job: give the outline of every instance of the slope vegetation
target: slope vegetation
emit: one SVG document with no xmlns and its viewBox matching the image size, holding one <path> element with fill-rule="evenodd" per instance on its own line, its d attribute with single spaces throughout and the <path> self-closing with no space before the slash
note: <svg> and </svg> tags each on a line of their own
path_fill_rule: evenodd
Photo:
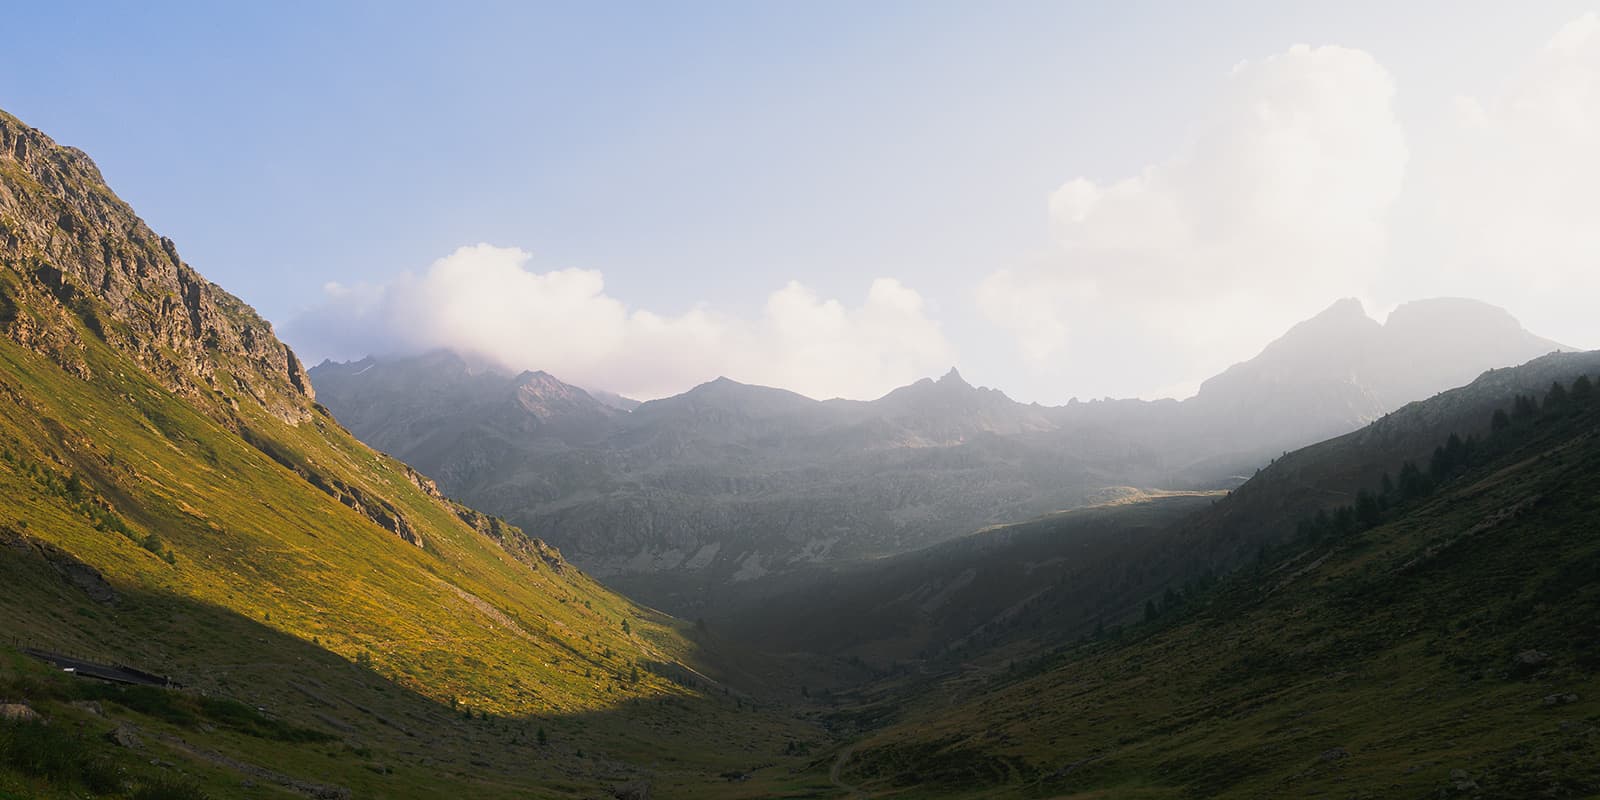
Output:
<svg viewBox="0 0 1600 800">
<path fill-rule="evenodd" d="M 125 664 L 178 679 L 187 693 L 94 695 L 13 655 L 0 670 L 0 700 L 40 706 L 58 730 L 107 731 L 124 724 L 144 729 L 139 760 L 170 765 L 85 787 L 113 795 L 183 773 L 208 792 L 232 795 L 243 783 L 314 796 L 438 796 L 448 784 L 475 796 L 592 795 L 608 782 L 645 778 L 664 788 L 756 764 L 807 734 L 728 686 L 687 626 L 601 588 L 542 541 L 448 499 L 410 467 L 359 444 L 318 405 L 299 362 L 250 308 L 199 276 L 104 185 L 89 158 L 0 113 L 0 404 L 0 634 L 13 645 Z M 12 792 L 77 792 L 71 768 L 59 775 L 19 756 L 10 760 Z M 695 735 L 695 748 L 655 744 L 663 725 Z M 193 697 L 236 701 L 213 709 Z"/>
<path fill-rule="evenodd" d="M 1600 395 L 1587 377 L 1550 391 L 1539 411 L 1508 397 L 1503 418 L 1483 415 L 1492 430 L 1480 438 L 1437 441 L 1439 452 L 1389 490 L 1376 480 L 1357 504 L 1287 531 L 1278 544 L 1210 589 L 1152 601 L 1142 619 L 1111 627 L 1054 656 L 981 675 L 965 674 L 922 689 L 910 707 L 886 712 L 896 720 L 814 768 L 868 794 L 890 796 L 1142 797 L 1419 796 L 1590 797 L 1600 789 L 1600 541 L 1595 524 L 1600 514 Z M 841 720 L 870 718 L 872 708 L 842 710 Z"/>
</svg>

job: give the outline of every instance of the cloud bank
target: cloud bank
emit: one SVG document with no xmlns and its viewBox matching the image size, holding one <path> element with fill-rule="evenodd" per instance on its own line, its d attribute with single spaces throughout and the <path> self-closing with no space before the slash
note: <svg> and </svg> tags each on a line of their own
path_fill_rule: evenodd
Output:
<svg viewBox="0 0 1600 800">
<path fill-rule="evenodd" d="M 1189 388 L 1227 364 L 1248 357 L 1292 323 L 1345 296 L 1362 297 L 1371 308 L 1443 293 L 1479 297 L 1558 319 L 1587 319 L 1585 306 L 1600 288 L 1600 29 L 1600 15 L 1590 13 L 1564 26 L 1511 78 L 1475 96 L 1462 95 L 1409 136 L 1395 110 L 1396 81 L 1370 54 L 1349 48 L 1300 46 L 1235 68 L 1183 147 L 1118 180 L 1070 179 L 1048 198 L 1053 247 L 1029 265 L 993 271 L 975 289 L 976 308 L 993 324 L 1011 333 L 1023 361 L 1038 373 L 1061 372 L 1063 362 L 1116 372 L 1108 347 L 1135 351 L 1134 362 L 1174 354 L 1189 379 L 1163 389 Z M 1540 331 L 1579 343 L 1592 326 Z"/>
<path fill-rule="evenodd" d="M 1450 137 L 1420 169 L 1415 187 L 1435 215 L 1428 228 L 1441 251 L 1439 260 L 1472 279 L 1499 284 L 1500 290 L 1554 300 L 1559 292 L 1600 289 L 1600 15 L 1590 13 L 1564 26 L 1513 78 L 1487 95 L 1458 97 Z"/>
<path fill-rule="evenodd" d="M 1505 81 L 1441 103 L 1411 103 L 1404 121 L 1396 111 L 1397 79 L 1372 56 L 1356 48 L 1298 45 L 1266 58 L 1243 62 L 1218 79 L 1220 90 L 1179 145 L 1120 175 L 1068 179 L 1047 197 L 1050 232 L 1046 251 L 1005 269 L 975 269 L 972 311 L 1021 356 L 1010 368 L 1056 403 L 1073 394 L 1184 395 L 1206 377 L 1255 354 L 1263 344 L 1341 297 L 1356 296 L 1374 310 L 1423 296 L 1456 295 L 1489 299 L 1524 317 L 1537 310 L 1539 334 L 1593 347 L 1592 300 L 1600 284 L 1600 15 L 1589 13 L 1565 26 Z M 773 291 L 755 318 L 740 318 L 702 307 L 673 315 L 632 307 L 606 293 L 601 273 L 575 269 L 533 272 L 523 250 L 479 246 L 460 249 L 420 274 L 405 274 L 381 286 L 329 287 L 322 304 L 289 325 L 288 337 L 314 356 L 352 357 L 449 347 L 519 368 L 541 368 L 578 383 L 649 397 L 675 392 L 716 375 L 791 388 L 813 396 L 869 397 L 951 365 L 955 353 L 920 295 L 893 279 L 878 279 L 855 305 L 821 297 L 797 282 Z"/>
<path fill-rule="evenodd" d="M 1066 182 L 1048 199 L 1055 249 L 1043 262 L 1026 269 L 1001 270 L 984 279 L 977 291 L 978 306 L 992 322 L 1012 330 L 1025 357 L 1036 365 L 1062 357 L 1073 337 L 1138 326 L 1168 330 L 1171 347 L 1202 350 L 1244 342 L 1262 343 L 1292 321 L 1338 297 L 1365 293 L 1382 263 L 1387 241 L 1385 217 L 1400 192 L 1409 150 L 1392 106 L 1395 87 L 1391 75 L 1368 54 L 1346 48 L 1297 46 L 1263 61 L 1240 63 L 1227 78 L 1226 90 L 1180 151 L 1122 179 L 1103 183 L 1080 177 Z"/>
<path fill-rule="evenodd" d="M 420 274 L 404 273 L 384 285 L 347 287 L 329 283 L 321 304 L 294 319 L 284 334 L 312 358 L 359 358 L 368 354 L 407 354 L 447 348 L 516 370 L 541 369 L 573 383 L 646 399 L 669 395 L 721 374 L 741 381 L 786 387 L 814 397 L 870 398 L 951 365 L 955 354 L 918 293 L 887 277 L 872 281 L 861 304 L 851 307 L 792 282 L 770 294 L 758 319 L 740 319 L 699 307 L 675 316 L 630 307 L 606 293 L 601 272 L 574 268 L 538 273 L 527 268 L 532 255 L 520 249 L 481 244 L 458 249 Z"/>
</svg>

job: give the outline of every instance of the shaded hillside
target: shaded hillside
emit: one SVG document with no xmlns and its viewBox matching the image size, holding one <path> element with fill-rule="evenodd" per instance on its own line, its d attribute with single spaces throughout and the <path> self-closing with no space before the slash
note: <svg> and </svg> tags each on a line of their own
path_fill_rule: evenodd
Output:
<svg viewBox="0 0 1600 800">
<path fill-rule="evenodd" d="M 449 353 L 318 366 L 312 370 L 327 405 L 361 438 L 416 465 L 450 491 L 548 538 L 597 575 L 655 605 L 694 617 L 745 603 L 824 566 L 905 552 L 990 525 L 1097 502 L 1107 487 L 1178 489 L 1230 487 L 1274 454 L 1355 429 L 1403 403 L 1465 382 L 1486 368 L 1511 365 L 1559 347 L 1526 332 L 1502 310 L 1470 301 L 1434 300 L 1404 305 L 1383 326 L 1367 317 L 1356 301 L 1343 301 L 1270 345 L 1260 356 L 1208 381 L 1198 396 L 1186 401 L 1102 401 L 1053 407 L 1016 403 L 997 390 L 969 386 L 956 372 L 903 387 L 873 401 L 816 401 L 791 392 L 719 379 L 673 397 L 643 403 L 626 414 L 543 373 L 504 374 Z"/>
<path fill-rule="evenodd" d="M 656 758 L 641 731 L 672 708 L 675 728 L 709 736 L 658 781 L 697 780 L 753 760 L 718 732 L 739 730 L 738 746 L 780 756 L 795 723 L 750 710 L 750 696 L 732 689 L 685 625 L 612 594 L 539 539 L 444 497 L 415 470 L 356 441 L 317 404 L 295 358 L 248 307 L 197 275 L 104 186 L 88 157 L 0 114 L 0 403 L 0 606 L 0 638 L 50 650 L 87 654 L 176 677 L 191 690 L 264 708 L 286 729 L 316 732 L 294 740 L 238 734 L 202 715 L 175 720 L 160 709 L 190 700 L 114 700 L 121 708 L 94 713 L 65 703 L 76 691 L 32 682 L 14 657 L 0 699 L 41 703 L 59 722 L 103 733 L 119 720 L 162 732 L 145 738 L 146 756 L 197 774 L 210 789 L 261 780 L 254 769 L 386 796 L 438 796 L 448 785 L 469 785 L 471 796 L 592 795 L 609 781 L 645 777 L 644 760 Z M 17 761 L 26 793 L 74 789 Z M 527 750 L 541 726 L 560 732 L 566 743 L 556 750 Z M 458 745 L 452 718 L 486 723 Z"/>
<path fill-rule="evenodd" d="M 779 652 L 805 652 L 859 658 L 880 668 L 908 661 L 940 661 L 942 656 L 964 657 L 999 644 L 996 634 L 1005 632 L 1012 645 L 1029 651 L 1073 638 L 1116 600 L 1115 585 L 1129 582 L 1125 572 L 1131 554 L 1169 535 L 1182 519 L 1214 503 L 1221 493 L 1184 493 L 1159 496 L 1132 495 L 1109 503 L 1059 513 L 1028 522 L 999 526 L 896 557 L 814 571 L 750 607 L 728 609 L 713 621 L 732 626 L 742 637 Z"/>
<path fill-rule="evenodd" d="M 1595 536 L 1600 503 L 1600 396 L 1587 376 L 1535 413 L 1514 414 L 1474 444 L 1434 445 L 1458 455 L 1437 460 L 1422 488 L 1372 489 L 1373 508 L 1333 515 L 1350 521 L 1303 531 L 1212 588 L 1152 600 L 1144 614 L 1045 659 L 945 680 L 896 710 L 854 709 L 840 719 L 889 715 L 894 722 L 814 767 L 872 796 L 1104 796 L 1137 797 L 1385 796 L 1589 797 L 1600 791 L 1600 537 Z"/>
<path fill-rule="evenodd" d="M 1392 482 L 1408 461 L 1428 467 L 1434 448 L 1453 434 L 1464 439 L 1488 437 L 1494 410 L 1513 407 L 1517 396 L 1542 397 L 1553 382 L 1571 383 L 1577 376 L 1600 373 L 1600 352 L 1549 355 L 1515 368 L 1489 371 L 1468 385 L 1407 406 L 1360 430 L 1283 455 L 1228 496 L 1126 496 L 1110 503 L 987 530 L 904 555 L 846 567 L 819 569 L 777 588 L 759 604 L 725 610 L 728 625 L 780 652 L 807 651 L 862 657 L 881 666 L 904 660 L 942 662 L 1030 653 L 1139 615 L 1146 600 L 1202 585 L 1253 560 L 1295 533 L 1299 520 L 1355 502 L 1359 491 L 1379 486 L 1386 473 Z"/>
</svg>

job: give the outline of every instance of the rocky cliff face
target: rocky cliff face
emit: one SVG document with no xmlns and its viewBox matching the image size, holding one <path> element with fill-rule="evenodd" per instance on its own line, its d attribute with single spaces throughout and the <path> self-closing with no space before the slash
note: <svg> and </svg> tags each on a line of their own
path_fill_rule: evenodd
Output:
<svg viewBox="0 0 1600 800">
<path fill-rule="evenodd" d="M 309 418 L 314 396 L 307 374 L 292 352 L 274 336 L 270 325 L 243 302 L 207 281 L 182 260 L 172 240 L 157 235 L 122 201 L 111 192 L 88 155 L 60 144 L 0 111 L 0 334 L 47 355 L 83 379 L 92 377 L 82 354 L 82 336 L 93 336 L 128 354 L 172 391 L 218 413 L 244 399 L 260 404 L 276 417 L 295 423 Z"/>
<path fill-rule="evenodd" d="M 124 355 L 160 384 L 326 494 L 409 543 L 424 547 L 424 539 L 411 518 L 394 503 L 300 454 L 262 422 L 274 419 L 296 426 L 311 421 L 323 427 L 308 374 L 291 350 L 275 337 L 271 325 L 239 299 L 211 283 L 181 259 L 174 243 L 151 230 L 105 183 L 94 163 L 81 151 L 60 144 L 0 110 L 0 335 L 51 359 L 69 373 L 90 383 L 117 377 L 94 374 L 87 351 L 96 339 Z"/>
</svg>

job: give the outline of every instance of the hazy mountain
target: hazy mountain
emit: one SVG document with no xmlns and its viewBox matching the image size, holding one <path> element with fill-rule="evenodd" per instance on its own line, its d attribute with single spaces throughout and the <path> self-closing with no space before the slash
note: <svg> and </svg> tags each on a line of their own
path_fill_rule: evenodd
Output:
<svg viewBox="0 0 1600 800">
<path fill-rule="evenodd" d="M 1217 448 L 1242 439 L 1258 446 L 1290 448 L 1342 433 L 1410 402 L 1468 382 L 1488 368 L 1514 365 L 1553 351 L 1573 349 L 1528 333 L 1505 310 L 1472 300 L 1444 298 L 1412 302 L 1398 307 L 1382 325 L 1368 317 L 1357 300 L 1343 299 L 1315 317 L 1297 325 L 1251 361 L 1243 362 L 1204 382 L 1197 396 L 1184 404 L 1211 427 Z"/>
<path fill-rule="evenodd" d="M 638 407 L 642 403 L 640 401 L 611 392 L 599 389 L 589 388 L 588 393 L 595 399 L 606 405 L 621 411 L 630 412 Z"/>
<path fill-rule="evenodd" d="M 764 592 L 781 584 L 777 577 L 810 566 L 903 552 L 993 524 L 1077 506 L 1139 488 L 1176 489 L 1227 487 L 1284 450 L 1356 429 L 1411 399 L 1451 388 L 1492 367 L 1516 364 L 1560 347 L 1523 331 L 1504 311 L 1468 300 L 1429 300 L 1401 306 L 1385 325 L 1368 318 L 1355 300 L 1345 300 L 1289 331 L 1255 357 L 1207 381 L 1197 396 L 1185 401 L 1101 401 L 1053 407 L 1017 403 L 998 390 L 972 387 L 956 372 L 916 382 L 872 401 L 816 401 L 782 389 L 745 385 L 724 377 L 620 415 L 582 391 L 543 374 L 502 375 L 447 354 L 320 364 L 311 371 L 323 401 L 357 436 L 420 467 L 448 492 L 496 512 L 562 547 L 576 562 L 663 608 L 698 615 L 722 588 Z"/>
<path fill-rule="evenodd" d="M 579 563 L 670 608 L 697 610 L 674 600 L 709 585 L 745 584 L 796 565 L 898 552 L 992 521 L 1082 503 L 1084 489 L 1098 486 L 1076 454 L 1088 448 L 1058 448 L 1019 434 L 1032 430 L 1057 435 L 1040 410 L 1014 403 L 995 391 L 975 389 L 954 374 L 901 389 L 874 403 L 819 402 L 788 391 L 718 379 L 673 397 L 643 403 L 626 415 L 571 404 L 542 419 L 510 400 L 517 378 L 472 371 L 454 356 L 433 354 L 416 358 L 319 365 L 313 372 L 326 400 L 353 432 L 376 446 L 418 464 L 450 493 L 498 508 L 565 546 Z M 686 579 L 653 587 L 628 581 L 666 572 Z M 541 396 L 569 397 L 573 388 L 557 382 L 540 385 Z"/>
</svg>

